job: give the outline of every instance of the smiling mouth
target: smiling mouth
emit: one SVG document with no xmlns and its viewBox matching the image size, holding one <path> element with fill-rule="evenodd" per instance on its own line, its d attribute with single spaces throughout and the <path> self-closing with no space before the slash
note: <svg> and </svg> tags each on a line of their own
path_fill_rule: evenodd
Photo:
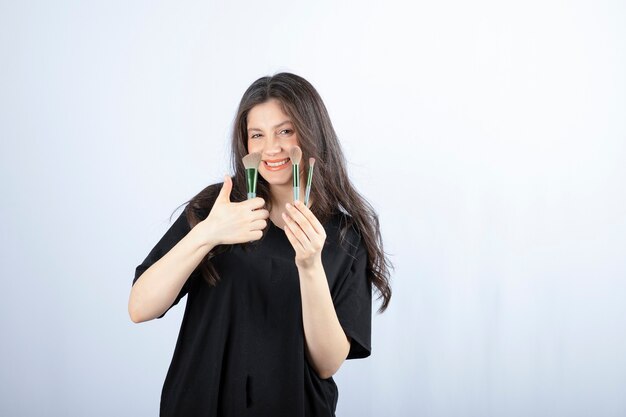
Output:
<svg viewBox="0 0 626 417">
<path fill-rule="evenodd" d="M 287 158 L 285 159 L 280 161 L 274 162 L 264 161 L 265 164 L 270 167 L 278 167 L 286 164 L 289 160 L 289 158 Z"/>
</svg>

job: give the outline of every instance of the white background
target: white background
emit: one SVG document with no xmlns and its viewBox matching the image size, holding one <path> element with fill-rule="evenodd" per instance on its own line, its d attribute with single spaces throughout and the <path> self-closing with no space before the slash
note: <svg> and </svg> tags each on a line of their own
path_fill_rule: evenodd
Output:
<svg viewBox="0 0 626 417">
<path fill-rule="evenodd" d="M 1 1 L 0 6 L 0 148 L 1 200 L 0 415 L 7 416 L 157 416 L 161 387 L 173 352 L 184 307 L 184 300 L 162 319 L 136 325 L 130 321 L 126 308 L 134 270 L 169 226 L 171 211 L 228 171 L 229 134 L 238 101 L 248 85 L 261 76 L 285 70 L 305 76 L 322 94 L 348 158 L 352 180 L 379 212 L 387 251 L 394 263 L 392 303 L 387 313 L 374 317 L 373 355 L 367 360 L 348 361 L 336 376 L 340 391 L 338 416 L 626 416 L 626 117 L 626 4 L 616 1 L 543 1 L 331 2 L 69 1 Z"/>
</svg>

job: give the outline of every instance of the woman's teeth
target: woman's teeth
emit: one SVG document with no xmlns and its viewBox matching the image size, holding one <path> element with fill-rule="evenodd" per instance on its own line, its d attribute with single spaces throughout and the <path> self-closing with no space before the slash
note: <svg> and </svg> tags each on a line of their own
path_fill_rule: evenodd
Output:
<svg viewBox="0 0 626 417">
<path fill-rule="evenodd" d="M 287 162 L 287 159 L 284 160 L 279 162 L 274 162 L 274 163 L 266 161 L 266 164 L 271 167 L 277 167 L 283 165 Z"/>
</svg>

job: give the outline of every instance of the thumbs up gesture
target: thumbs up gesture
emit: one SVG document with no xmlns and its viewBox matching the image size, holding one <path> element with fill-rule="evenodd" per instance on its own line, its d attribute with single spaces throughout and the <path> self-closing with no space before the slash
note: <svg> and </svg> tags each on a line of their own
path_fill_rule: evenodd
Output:
<svg viewBox="0 0 626 417">
<path fill-rule="evenodd" d="M 221 244 L 234 244 L 247 242 L 258 240 L 262 237 L 262 231 L 267 225 L 267 220 L 269 217 L 269 212 L 265 209 L 261 208 L 266 204 L 263 198 L 258 197 L 241 202 L 230 202 L 230 194 L 233 186 L 231 176 L 225 176 L 222 188 L 207 218 L 198 224 L 203 230 L 203 234 L 213 246 Z"/>
</svg>

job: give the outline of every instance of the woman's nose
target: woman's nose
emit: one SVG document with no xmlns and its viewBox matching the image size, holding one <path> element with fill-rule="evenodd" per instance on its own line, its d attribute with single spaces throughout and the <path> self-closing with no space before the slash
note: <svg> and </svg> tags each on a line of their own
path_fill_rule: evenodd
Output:
<svg viewBox="0 0 626 417">
<path fill-rule="evenodd" d="M 265 143 L 264 150 L 263 148 L 264 153 L 271 155 L 279 153 L 281 150 L 279 139 L 272 135 L 269 135 Z"/>
</svg>

